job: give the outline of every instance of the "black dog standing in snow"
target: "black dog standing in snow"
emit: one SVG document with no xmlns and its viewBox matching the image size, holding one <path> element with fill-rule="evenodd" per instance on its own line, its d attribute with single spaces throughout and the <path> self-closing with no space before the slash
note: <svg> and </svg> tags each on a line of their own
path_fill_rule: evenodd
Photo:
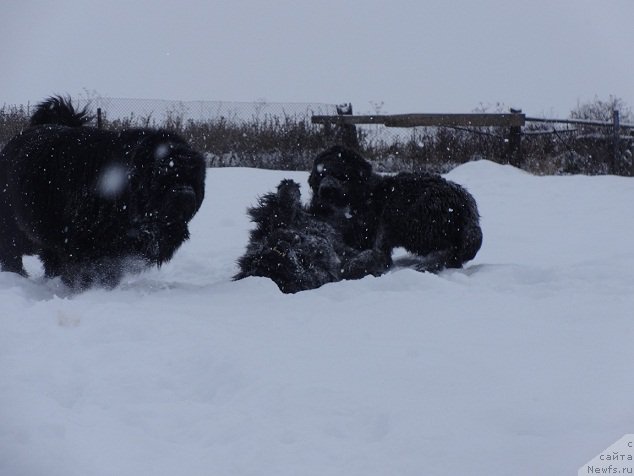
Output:
<svg viewBox="0 0 634 476">
<path fill-rule="evenodd" d="M 204 195 L 205 165 L 203 157 L 189 147 L 183 139 L 164 130 L 134 129 L 115 132 L 84 126 L 89 119 L 85 111 L 75 111 L 70 101 L 54 96 L 40 104 L 31 118 L 30 126 L 7 144 L 0 154 L 0 264 L 3 270 L 26 275 L 22 262 L 23 255 L 39 255 L 47 277 L 61 276 L 64 283 L 78 290 L 96 284 L 113 287 L 120 281 L 128 263 L 140 261 L 143 266 L 159 265 L 170 260 L 177 249 L 189 237 L 188 224 L 201 205 Z"/>
<path fill-rule="evenodd" d="M 312 213 L 327 220 L 343 233 L 345 243 L 358 250 L 370 250 L 358 256 L 357 268 L 363 268 L 362 259 L 366 261 L 365 268 L 392 264 L 391 256 L 394 248 L 401 247 L 421 258 L 416 268 L 422 271 L 437 271 L 444 268 L 460 268 L 465 262 L 474 258 L 482 243 L 482 233 L 479 224 L 479 216 L 475 200 L 464 188 L 437 175 L 417 173 L 404 173 L 383 177 L 373 173 L 370 163 L 353 150 L 338 145 L 323 152 L 315 158 L 309 181 L 313 193 L 310 208 Z M 381 262 L 375 261 L 378 253 Z"/>
<path fill-rule="evenodd" d="M 238 261 L 240 272 L 233 278 L 237 280 L 250 276 L 268 277 L 273 280 L 284 293 L 291 293 L 319 287 L 326 283 L 361 277 L 360 271 L 355 267 L 358 251 L 345 245 L 342 234 L 325 221 L 307 212 L 301 203 L 299 184 L 291 180 L 283 180 L 278 186 L 276 193 L 269 193 L 261 197 L 257 206 L 248 209 L 248 213 L 256 227 L 250 233 L 250 239 L 246 252 Z M 362 274 L 381 274 L 382 266 L 375 266 Z"/>
</svg>

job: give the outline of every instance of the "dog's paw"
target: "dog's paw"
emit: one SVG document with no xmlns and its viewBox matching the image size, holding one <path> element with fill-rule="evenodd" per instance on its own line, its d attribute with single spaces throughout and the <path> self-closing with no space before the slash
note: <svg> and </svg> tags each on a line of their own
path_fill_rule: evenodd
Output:
<svg viewBox="0 0 634 476">
<path fill-rule="evenodd" d="M 368 249 L 358 254 L 353 258 L 344 263 L 342 269 L 342 279 L 360 279 L 368 275 L 379 276 L 387 271 L 391 264 L 391 258 L 378 250 Z"/>
</svg>

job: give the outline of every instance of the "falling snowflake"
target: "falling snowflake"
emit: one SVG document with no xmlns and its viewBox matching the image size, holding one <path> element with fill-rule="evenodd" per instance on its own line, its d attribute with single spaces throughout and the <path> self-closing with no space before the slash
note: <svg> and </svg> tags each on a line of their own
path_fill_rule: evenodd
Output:
<svg viewBox="0 0 634 476">
<path fill-rule="evenodd" d="M 169 155 L 170 151 L 170 146 L 167 144 L 160 144 L 155 150 L 154 156 L 157 161 L 159 161 L 165 158 Z"/>
<path fill-rule="evenodd" d="M 105 168 L 100 175 L 97 184 L 97 193 L 101 196 L 108 199 L 116 199 L 123 191 L 127 185 L 129 177 L 129 172 L 127 168 L 120 164 L 114 164 Z"/>
</svg>

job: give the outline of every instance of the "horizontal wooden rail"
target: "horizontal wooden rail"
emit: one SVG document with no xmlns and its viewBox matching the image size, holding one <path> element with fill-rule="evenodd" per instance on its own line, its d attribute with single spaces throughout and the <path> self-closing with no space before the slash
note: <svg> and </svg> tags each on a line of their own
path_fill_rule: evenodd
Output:
<svg viewBox="0 0 634 476">
<path fill-rule="evenodd" d="M 522 127 L 526 121 L 525 115 L 520 113 L 495 114 L 491 113 L 452 114 L 434 113 L 427 113 L 425 114 L 370 115 L 362 115 L 312 116 L 312 123 L 319 124 L 382 124 L 388 127 L 446 126 L 461 126 L 484 127 L 488 126 L 505 127 Z"/>
<path fill-rule="evenodd" d="M 602 127 L 613 127 L 615 122 L 596 121 L 592 120 L 574 119 L 561 119 L 539 118 L 526 117 L 526 122 L 554 123 L 570 124 L 577 125 L 597 126 Z M 618 127 L 627 128 L 634 128 L 634 124 L 628 124 L 620 123 Z"/>
</svg>

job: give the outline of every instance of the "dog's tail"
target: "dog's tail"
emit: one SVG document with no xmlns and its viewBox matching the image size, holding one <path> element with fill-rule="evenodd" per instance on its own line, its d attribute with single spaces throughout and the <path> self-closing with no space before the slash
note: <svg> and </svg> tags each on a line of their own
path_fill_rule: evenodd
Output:
<svg viewBox="0 0 634 476">
<path fill-rule="evenodd" d="M 31 117 L 30 122 L 30 126 L 47 125 L 60 125 L 70 127 L 81 127 L 93 118 L 87 112 L 87 108 L 77 111 L 72 104 L 70 98 L 65 98 L 61 96 L 51 96 L 36 106 L 35 111 Z"/>
</svg>

